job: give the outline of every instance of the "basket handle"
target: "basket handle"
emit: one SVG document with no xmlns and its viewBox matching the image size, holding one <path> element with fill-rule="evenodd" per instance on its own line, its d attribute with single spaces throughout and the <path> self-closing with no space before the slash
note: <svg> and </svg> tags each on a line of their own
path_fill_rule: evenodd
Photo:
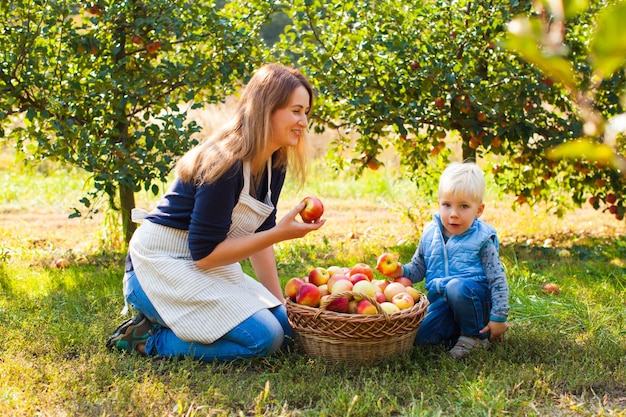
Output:
<svg viewBox="0 0 626 417">
<path fill-rule="evenodd" d="M 366 299 L 372 303 L 376 308 L 378 313 L 384 316 L 386 321 L 389 322 L 389 317 L 388 313 L 383 310 L 380 304 L 376 299 L 372 297 L 367 294 L 361 292 L 351 291 L 345 291 L 332 294 L 323 302 L 321 304 L 317 312 L 315 313 L 314 318 L 315 319 L 323 312 L 321 311 L 326 311 L 326 307 L 333 301 L 344 296 L 349 297 L 359 297 L 363 299 Z"/>
</svg>

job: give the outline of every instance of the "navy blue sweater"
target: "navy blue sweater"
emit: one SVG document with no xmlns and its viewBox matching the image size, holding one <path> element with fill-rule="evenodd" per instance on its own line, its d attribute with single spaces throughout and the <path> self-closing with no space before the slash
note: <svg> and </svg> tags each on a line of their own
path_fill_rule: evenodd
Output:
<svg viewBox="0 0 626 417">
<path fill-rule="evenodd" d="M 225 240 L 231 225 L 231 217 L 233 209 L 237 203 L 244 184 L 242 162 L 238 161 L 222 177 L 212 184 L 198 186 L 194 184 L 186 183 L 177 178 L 163 197 L 155 209 L 147 216 L 146 220 L 166 226 L 189 231 L 189 246 L 192 258 L 197 261 L 210 254 L 218 244 Z M 285 179 L 286 171 L 281 168 L 272 168 L 271 196 L 272 204 L 276 207 Z M 263 202 L 267 194 L 267 170 L 265 170 L 256 190 L 256 198 Z M 257 231 L 268 230 L 276 225 L 276 208 L 272 213 Z"/>
</svg>

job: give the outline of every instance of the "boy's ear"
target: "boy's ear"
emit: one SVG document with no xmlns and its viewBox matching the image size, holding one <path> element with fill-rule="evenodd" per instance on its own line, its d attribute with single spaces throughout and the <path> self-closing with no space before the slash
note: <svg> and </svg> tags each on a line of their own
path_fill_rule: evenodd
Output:
<svg viewBox="0 0 626 417">
<path fill-rule="evenodd" d="M 477 209 L 476 218 L 479 218 L 483 213 L 485 205 L 484 203 L 481 203 L 478 207 Z"/>
</svg>

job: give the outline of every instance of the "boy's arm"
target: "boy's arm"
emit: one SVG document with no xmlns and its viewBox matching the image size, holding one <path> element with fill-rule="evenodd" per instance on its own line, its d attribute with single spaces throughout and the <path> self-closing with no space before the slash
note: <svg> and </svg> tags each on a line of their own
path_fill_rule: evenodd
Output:
<svg viewBox="0 0 626 417">
<path fill-rule="evenodd" d="M 491 242 L 487 242 L 480 251 L 480 257 L 489 286 L 492 306 L 490 316 L 490 321 L 504 322 L 507 320 L 509 309 L 509 289 L 504 270 L 496 246 Z"/>
<path fill-rule="evenodd" d="M 480 256 L 484 271 L 488 281 L 491 297 L 492 309 L 491 309 L 489 322 L 485 328 L 481 330 L 481 334 L 489 332 L 491 341 L 497 340 L 502 341 L 504 332 L 508 329 L 507 319 L 509 310 L 509 290 L 504 271 L 499 256 L 497 248 L 493 242 L 488 242 L 481 250 Z"/>
<path fill-rule="evenodd" d="M 417 283 L 424 279 L 426 272 L 426 266 L 424 261 L 423 250 L 422 242 L 420 242 L 417 249 L 410 262 L 410 263 L 402 265 L 402 276 L 409 278 L 413 283 Z"/>
<path fill-rule="evenodd" d="M 489 321 L 506 322 L 509 312 L 509 285 L 506 278 L 498 250 L 493 242 L 490 241 L 484 245 L 480 252 L 480 259 L 483 265 L 483 269 L 489 285 L 489 291 L 491 295 L 491 312 L 489 317 Z"/>
</svg>

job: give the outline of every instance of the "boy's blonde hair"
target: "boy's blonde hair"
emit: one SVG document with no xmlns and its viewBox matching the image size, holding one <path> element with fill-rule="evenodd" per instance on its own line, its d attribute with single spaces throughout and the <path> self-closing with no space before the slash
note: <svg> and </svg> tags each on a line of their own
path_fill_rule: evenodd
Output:
<svg viewBox="0 0 626 417">
<path fill-rule="evenodd" d="M 444 170 L 440 178 L 438 193 L 439 199 L 446 196 L 454 196 L 469 199 L 480 204 L 483 202 L 485 187 L 484 173 L 474 162 L 453 162 Z"/>
</svg>

